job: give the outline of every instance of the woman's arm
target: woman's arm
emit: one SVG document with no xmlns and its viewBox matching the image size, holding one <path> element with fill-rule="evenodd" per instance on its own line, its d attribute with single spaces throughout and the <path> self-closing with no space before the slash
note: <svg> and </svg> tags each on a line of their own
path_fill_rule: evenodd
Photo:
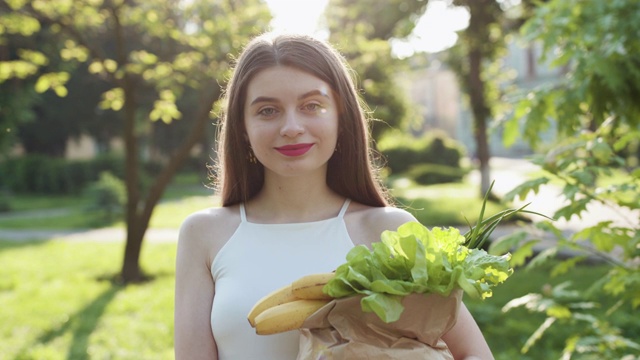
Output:
<svg viewBox="0 0 640 360">
<path fill-rule="evenodd" d="M 456 360 L 493 360 L 494 358 L 488 345 L 476 322 L 464 304 L 463 302 L 460 307 L 457 321 L 453 328 L 448 331 L 443 337 L 444 340 Z"/>
<path fill-rule="evenodd" d="M 210 271 L 210 253 L 207 249 L 204 235 L 206 232 L 202 226 L 204 214 L 195 214 L 186 219 L 181 228 L 179 236 L 176 263 L 175 296 L 174 329 L 175 360 L 181 360 L 218 359 L 217 350 L 210 324 L 210 317 L 214 294 L 214 286 Z"/>
</svg>

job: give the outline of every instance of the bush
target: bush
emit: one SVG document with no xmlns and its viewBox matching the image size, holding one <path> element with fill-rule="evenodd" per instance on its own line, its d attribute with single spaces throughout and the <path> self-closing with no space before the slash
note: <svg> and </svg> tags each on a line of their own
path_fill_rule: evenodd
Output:
<svg viewBox="0 0 640 360">
<path fill-rule="evenodd" d="M 108 172 L 119 178 L 123 179 L 125 174 L 123 157 L 112 155 L 102 155 L 89 160 L 70 160 L 42 155 L 26 155 L 18 158 L 12 158 L 0 163 L 0 187 L 16 193 L 47 194 L 77 194 L 89 184 L 99 179 L 102 172 Z M 161 164 L 143 163 L 140 176 L 141 183 L 155 176 L 161 170 Z"/>
<path fill-rule="evenodd" d="M 408 176 L 421 184 L 430 184 L 459 181 L 468 172 L 461 167 L 460 162 L 464 155 L 464 149 L 462 145 L 442 132 L 438 131 L 431 131 L 419 138 L 414 137 L 408 134 L 402 134 L 396 133 L 384 139 L 379 143 L 378 148 L 386 159 L 386 166 L 391 176 L 402 175 Z"/>
<path fill-rule="evenodd" d="M 114 156 L 102 156 L 91 160 L 71 161 L 65 159 L 41 155 L 28 155 L 10 159 L 0 164 L 0 187 L 4 187 L 16 193 L 55 194 L 72 194 L 77 193 L 92 181 L 97 180 L 101 171 L 110 171 L 116 173 L 122 173 L 122 160 Z"/>
<path fill-rule="evenodd" d="M 11 211 L 10 198 L 10 196 L 8 192 L 0 188 L 0 213 L 8 212 Z"/>
<path fill-rule="evenodd" d="M 115 215 L 122 213 L 123 208 L 126 201 L 126 189 L 123 181 L 106 170 L 100 174 L 99 180 L 89 185 L 86 190 L 88 196 L 91 200 L 91 205 L 90 209 L 101 211 L 107 220 L 113 220 Z"/>
<path fill-rule="evenodd" d="M 415 181 L 415 183 L 422 185 L 430 185 L 444 183 L 459 182 L 467 174 L 469 170 L 447 165 L 431 164 L 420 164 L 413 166 L 406 172 L 407 176 Z"/>
</svg>

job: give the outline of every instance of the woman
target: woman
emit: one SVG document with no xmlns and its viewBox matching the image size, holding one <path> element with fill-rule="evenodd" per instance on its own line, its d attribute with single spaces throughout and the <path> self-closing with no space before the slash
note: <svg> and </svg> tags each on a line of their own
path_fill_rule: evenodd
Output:
<svg viewBox="0 0 640 360">
<path fill-rule="evenodd" d="M 175 351 L 177 359 L 295 359 L 298 351 L 298 335 L 297 331 L 258 337 L 245 318 L 253 304 L 264 295 L 304 275 L 331 271 L 344 262 L 346 253 L 355 245 L 379 241 L 383 230 L 396 230 L 398 226 L 415 218 L 407 212 L 390 206 L 372 164 L 366 120 L 347 66 L 342 57 L 327 44 L 307 36 L 266 34 L 251 41 L 239 58 L 226 92 L 226 105 L 219 139 L 217 173 L 222 206 L 195 213 L 188 217 L 181 228 L 177 256 L 175 312 Z M 443 337 L 456 359 L 464 359 L 473 355 L 490 360 L 492 355 L 478 327 L 466 308 L 462 306 L 457 325 Z"/>
</svg>

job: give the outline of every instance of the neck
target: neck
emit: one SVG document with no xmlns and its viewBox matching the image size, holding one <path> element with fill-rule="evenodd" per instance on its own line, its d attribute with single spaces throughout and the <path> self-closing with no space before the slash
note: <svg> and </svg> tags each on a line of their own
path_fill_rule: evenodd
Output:
<svg viewBox="0 0 640 360">
<path fill-rule="evenodd" d="M 275 178 L 265 177 L 265 182 L 261 191 L 247 205 L 248 216 L 259 222 L 270 222 L 281 223 L 314 221 L 335 217 L 345 199 L 334 192 L 327 186 L 325 179 L 316 177 L 306 178 L 293 177 L 289 178 Z"/>
</svg>

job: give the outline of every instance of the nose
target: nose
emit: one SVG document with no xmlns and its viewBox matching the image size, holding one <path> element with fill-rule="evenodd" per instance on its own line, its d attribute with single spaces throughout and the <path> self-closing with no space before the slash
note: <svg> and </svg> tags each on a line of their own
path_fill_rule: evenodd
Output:
<svg viewBox="0 0 640 360">
<path fill-rule="evenodd" d="M 288 111 L 284 118 L 284 122 L 281 128 L 280 134 L 283 136 L 294 137 L 304 133 L 304 127 L 296 113 L 292 111 Z"/>
</svg>

